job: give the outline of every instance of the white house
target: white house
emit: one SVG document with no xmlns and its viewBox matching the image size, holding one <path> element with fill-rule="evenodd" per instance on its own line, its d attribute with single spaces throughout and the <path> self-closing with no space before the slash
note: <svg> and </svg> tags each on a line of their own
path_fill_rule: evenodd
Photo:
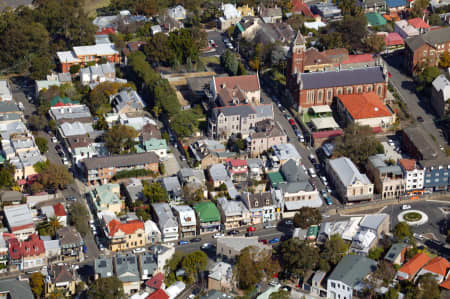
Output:
<svg viewBox="0 0 450 299">
<path fill-rule="evenodd" d="M 182 238 L 196 235 L 196 230 L 197 224 L 195 212 L 190 206 L 186 205 L 176 205 L 172 207 L 178 219 L 180 236 Z"/>
<path fill-rule="evenodd" d="M 423 189 L 424 185 L 425 169 L 419 166 L 414 159 L 400 159 L 399 164 L 403 172 L 404 176 L 406 180 L 406 186 L 405 190 L 408 191 L 415 190 L 419 190 Z"/>
<path fill-rule="evenodd" d="M 186 12 L 185 8 L 182 5 L 178 5 L 174 7 L 168 9 L 167 14 L 171 17 L 176 20 L 184 20 L 186 17 Z"/>
<path fill-rule="evenodd" d="M 178 240 L 178 224 L 176 219 L 170 207 L 167 203 L 154 203 L 152 205 L 153 215 L 153 219 L 157 220 L 158 225 L 161 232 L 161 242 L 170 242 Z"/>
</svg>

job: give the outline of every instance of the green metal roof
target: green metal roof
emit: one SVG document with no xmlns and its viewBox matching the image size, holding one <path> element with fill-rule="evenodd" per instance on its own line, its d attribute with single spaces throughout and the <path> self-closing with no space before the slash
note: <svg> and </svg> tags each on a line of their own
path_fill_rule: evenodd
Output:
<svg viewBox="0 0 450 299">
<path fill-rule="evenodd" d="M 0 164 L 3 164 L 4 163 L 6 159 L 4 155 L 0 154 Z"/>
<path fill-rule="evenodd" d="M 279 172 L 271 172 L 273 173 L 268 173 L 267 175 L 271 183 L 272 187 L 276 188 L 278 184 L 284 182 L 284 179 L 281 173 Z"/>
<path fill-rule="evenodd" d="M 348 255 L 343 258 L 335 268 L 331 274 L 328 279 L 342 282 L 349 286 L 354 287 L 360 282 L 370 273 L 376 270 L 377 264 L 375 261 L 364 256 L 356 255 Z"/>
<path fill-rule="evenodd" d="M 318 234 L 319 228 L 317 225 L 312 225 L 314 226 L 310 226 L 307 231 L 307 238 L 311 237 L 315 237 L 316 238 Z"/>
<path fill-rule="evenodd" d="M 221 219 L 220 213 L 215 204 L 209 201 L 205 201 L 199 203 L 194 206 L 194 210 L 196 211 L 199 216 L 200 220 L 200 222 L 211 222 L 220 221 Z"/>
<path fill-rule="evenodd" d="M 378 26 L 385 25 L 387 22 L 385 18 L 381 15 L 378 13 L 368 13 L 365 15 L 369 25 L 374 26 Z"/>
</svg>

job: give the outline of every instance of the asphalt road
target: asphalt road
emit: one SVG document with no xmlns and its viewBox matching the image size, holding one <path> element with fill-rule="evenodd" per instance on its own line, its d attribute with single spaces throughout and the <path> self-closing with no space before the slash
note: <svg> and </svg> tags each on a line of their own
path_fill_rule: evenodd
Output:
<svg viewBox="0 0 450 299">
<path fill-rule="evenodd" d="M 407 105 L 408 111 L 413 119 L 417 120 L 417 116 L 421 116 L 424 120 L 423 122 L 416 122 L 429 133 L 435 136 L 438 144 L 432 144 L 439 152 L 440 150 L 438 145 L 446 145 L 447 143 L 441 130 L 437 128 L 434 122 L 434 118 L 435 118 L 427 99 L 416 93 L 416 85 L 412 78 L 405 74 L 402 65 L 403 61 L 402 52 L 398 51 L 382 58 L 386 61 L 387 68 L 391 75 L 390 82 L 393 85 L 398 89 L 401 98 Z"/>
</svg>

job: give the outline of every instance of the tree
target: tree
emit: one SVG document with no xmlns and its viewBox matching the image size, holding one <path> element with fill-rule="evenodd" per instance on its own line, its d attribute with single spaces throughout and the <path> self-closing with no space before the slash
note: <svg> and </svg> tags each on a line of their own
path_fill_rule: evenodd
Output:
<svg viewBox="0 0 450 299">
<path fill-rule="evenodd" d="M 127 153 L 136 151 L 134 147 L 136 143 L 134 139 L 138 137 L 138 132 L 133 127 L 125 125 L 115 125 L 111 128 L 105 133 L 105 145 L 111 154 L 120 154 Z"/>
<path fill-rule="evenodd" d="M 444 52 L 441 56 L 439 64 L 442 68 L 446 68 L 450 67 L 450 52 L 446 51 L 448 52 Z"/>
<path fill-rule="evenodd" d="M 305 20 L 303 15 L 298 14 L 293 14 L 287 21 L 287 23 L 290 25 L 294 32 L 296 32 L 300 30 L 303 26 Z"/>
<path fill-rule="evenodd" d="M 30 77 L 35 80 L 41 80 L 46 78 L 46 77 L 55 66 L 50 55 L 48 54 L 44 54 L 40 55 L 35 55 L 31 60 L 30 73 Z"/>
<path fill-rule="evenodd" d="M 81 68 L 79 64 L 76 64 L 71 66 L 70 67 L 69 71 L 72 75 L 76 74 L 80 71 L 80 67 Z"/>
<path fill-rule="evenodd" d="M 108 82 L 103 82 L 99 84 L 93 89 L 89 93 L 87 97 L 83 98 L 83 103 L 87 105 L 90 109 L 91 113 L 96 115 L 101 116 L 107 113 L 111 110 L 110 101 L 110 97 L 118 93 L 122 88 L 133 87 L 129 84 L 126 84 L 114 82 L 110 82 L 106 81 Z"/>
<path fill-rule="evenodd" d="M 238 69 L 238 71 L 237 75 L 241 76 L 242 75 L 247 75 L 247 71 L 243 63 L 239 62 Z"/>
<path fill-rule="evenodd" d="M 38 131 L 43 130 L 47 125 L 47 120 L 45 116 L 43 115 L 31 115 L 28 120 L 28 124 L 30 125 L 33 130 Z"/>
<path fill-rule="evenodd" d="M 422 18 L 424 16 L 425 12 L 424 12 L 428 6 L 429 4 L 429 0 L 416 0 L 415 2 L 414 0 L 413 6 L 411 11 L 411 15 L 414 17 L 418 17 Z"/>
<path fill-rule="evenodd" d="M 347 254 L 349 246 L 338 234 L 336 234 L 331 236 L 329 240 L 326 241 L 324 245 L 324 249 L 322 253 L 322 257 L 325 259 L 333 266 L 337 265 L 343 257 Z"/>
<path fill-rule="evenodd" d="M 431 26 L 440 26 L 442 25 L 442 21 L 439 15 L 440 14 L 434 13 L 429 17 L 429 22 Z"/>
<path fill-rule="evenodd" d="M 231 76 L 232 76 L 236 75 L 238 71 L 239 63 L 236 56 L 232 51 L 227 50 L 220 56 L 220 60 L 222 65 L 227 73 Z"/>
<path fill-rule="evenodd" d="M 41 153 L 42 154 L 46 153 L 48 150 L 48 142 L 46 138 L 42 137 L 36 137 L 35 140 L 35 142 Z"/>
<path fill-rule="evenodd" d="M 253 247 L 244 248 L 236 259 L 235 272 L 235 276 L 241 289 L 249 289 L 257 284 L 261 280 L 263 276 L 261 267 L 257 262 L 258 256 L 257 252 Z"/>
<path fill-rule="evenodd" d="M 394 228 L 394 239 L 400 242 L 404 241 L 406 239 L 412 239 L 412 233 L 409 225 L 405 222 L 399 222 Z"/>
<path fill-rule="evenodd" d="M 306 207 L 302 207 L 295 215 L 293 221 L 295 227 L 299 227 L 305 229 L 312 225 L 316 225 L 320 223 L 322 219 L 322 216 L 319 210 L 315 208 Z"/>
<path fill-rule="evenodd" d="M 398 293 L 400 293 L 396 289 L 391 287 L 391 288 L 388 289 L 387 293 L 384 294 L 382 298 L 385 299 L 398 299 Z"/>
<path fill-rule="evenodd" d="M 191 253 L 184 257 L 181 264 L 183 269 L 185 270 L 186 276 L 189 282 L 193 282 L 197 280 L 199 278 L 198 275 L 200 272 L 205 270 L 207 265 L 208 265 L 208 256 L 202 251 L 198 250 L 192 253 Z"/>
<path fill-rule="evenodd" d="M 378 53 L 382 52 L 385 48 L 386 45 L 385 44 L 384 36 L 375 34 L 370 34 L 365 40 L 365 44 L 367 48 L 368 51 L 374 53 Z"/>
<path fill-rule="evenodd" d="M 363 14 L 363 11 L 361 7 L 357 5 L 355 1 L 351 0 L 340 0 L 338 5 L 341 10 L 344 17 L 348 15 L 354 16 L 358 16 Z"/>
<path fill-rule="evenodd" d="M 420 276 L 418 280 L 417 286 L 419 291 L 416 298 L 421 299 L 437 299 L 440 297 L 440 293 L 439 284 L 435 277 L 435 275 L 431 273 L 427 273 L 425 274 Z"/>
<path fill-rule="evenodd" d="M 88 219 L 88 212 L 84 204 L 80 202 L 74 202 L 70 207 L 69 209 L 70 219 L 71 224 L 75 226 L 78 232 L 84 236 L 89 232 L 89 227 L 88 222 L 85 220 Z"/>
<path fill-rule="evenodd" d="M 336 31 L 341 33 L 343 42 L 346 48 L 352 51 L 360 50 L 364 48 L 363 40 L 367 35 L 367 18 L 363 15 L 356 15 L 354 16 L 346 15 L 342 21 L 338 22 L 334 25 Z"/>
<path fill-rule="evenodd" d="M 382 145 L 375 137 L 372 128 L 368 126 L 351 125 L 344 129 L 344 134 L 334 139 L 333 143 L 335 146 L 334 156 L 337 157 L 342 157 L 341 156 L 350 158 L 356 165 L 364 170 L 369 156 L 381 153 L 384 153 L 384 149 Z"/>
<path fill-rule="evenodd" d="M 35 272 L 30 275 L 30 286 L 34 295 L 38 298 L 40 298 L 44 290 L 44 279 L 43 275 L 39 272 Z"/>
<path fill-rule="evenodd" d="M 96 279 L 93 284 L 89 288 L 87 294 L 87 298 L 98 299 L 122 299 L 126 298 L 123 287 L 123 283 L 115 276 L 103 278 Z"/>
<path fill-rule="evenodd" d="M 170 126 L 175 133 L 179 138 L 189 137 L 193 135 L 198 129 L 200 115 L 196 113 L 196 111 L 192 109 L 188 110 L 181 111 L 176 114 L 172 117 L 170 122 Z"/>
<path fill-rule="evenodd" d="M 281 266 L 284 272 L 289 276 L 301 276 L 305 275 L 308 271 L 313 270 L 318 266 L 319 260 L 319 252 L 318 248 L 309 245 L 307 242 L 301 241 L 298 239 L 289 239 L 289 240 L 282 242 L 278 254 Z"/>
<path fill-rule="evenodd" d="M 328 32 L 320 35 L 320 44 L 326 49 L 331 49 L 340 48 L 344 47 L 343 37 L 341 33 L 339 32 Z"/>
<path fill-rule="evenodd" d="M 73 181 L 73 177 L 71 173 L 70 173 L 65 165 L 54 164 L 47 161 L 43 166 L 43 168 L 38 171 L 35 166 L 36 171 L 40 174 L 39 181 L 45 188 L 56 190 L 57 188 L 62 189 Z M 41 164 L 36 163 L 40 166 Z"/>
<path fill-rule="evenodd" d="M 168 197 L 167 191 L 163 188 L 161 184 L 158 182 L 149 183 L 145 181 L 143 181 L 143 194 L 146 200 L 150 202 L 150 203 L 167 202 L 169 198 Z"/>
<path fill-rule="evenodd" d="M 48 218 L 49 227 L 49 231 L 51 236 L 53 237 L 57 236 L 56 235 L 57 230 L 63 226 L 59 218 L 60 217 L 55 216 Z"/>
<path fill-rule="evenodd" d="M 15 168 L 9 161 L 5 161 L 3 165 L 0 166 L 0 188 L 5 189 L 13 189 L 13 187 L 17 186 L 17 184 L 14 178 L 15 172 Z"/>
<path fill-rule="evenodd" d="M 383 258 L 385 251 L 383 247 L 375 247 L 369 250 L 369 252 L 368 257 L 374 260 L 378 261 L 382 258 Z"/>
<path fill-rule="evenodd" d="M 144 47 L 143 50 L 149 63 L 153 64 L 153 63 L 166 65 L 167 66 L 172 65 L 175 59 L 175 52 L 171 45 L 169 40 L 169 36 L 163 33 L 157 33 L 151 38 Z"/>
<path fill-rule="evenodd" d="M 281 290 L 270 294 L 269 299 L 289 299 L 290 297 L 290 293 L 288 291 L 284 290 Z"/>
<path fill-rule="evenodd" d="M 239 152 L 245 149 L 246 147 L 246 142 L 243 138 L 242 140 L 242 135 L 239 134 L 238 136 L 232 136 L 228 139 L 227 143 L 227 147 L 230 151 L 235 152 Z"/>
<path fill-rule="evenodd" d="M 392 265 L 388 262 L 383 260 L 379 262 L 377 269 L 374 271 L 373 276 L 375 279 L 380 280 L 383 282 L 383 286 L 387 287 L 390 283 L 394 277 L 396 273 L 396 271 Z"/>
</svg>

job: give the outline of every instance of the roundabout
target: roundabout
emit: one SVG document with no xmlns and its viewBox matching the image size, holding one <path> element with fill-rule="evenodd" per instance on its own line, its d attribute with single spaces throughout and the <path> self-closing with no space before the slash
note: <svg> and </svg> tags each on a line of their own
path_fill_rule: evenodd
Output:
<svg viewBox="0 0 450 299">
<path fill-rule="evenodd" d="M 415 226 L 422 225 L 428 222 L 428 217 L 424 212 L 417 210 L 407 210 L 409 211 L 404 211 L 399 214 L 398 217 L 398 221 L 401 222 L 405 222 L 409 225 L 411 226 Z"/>
</svg>

